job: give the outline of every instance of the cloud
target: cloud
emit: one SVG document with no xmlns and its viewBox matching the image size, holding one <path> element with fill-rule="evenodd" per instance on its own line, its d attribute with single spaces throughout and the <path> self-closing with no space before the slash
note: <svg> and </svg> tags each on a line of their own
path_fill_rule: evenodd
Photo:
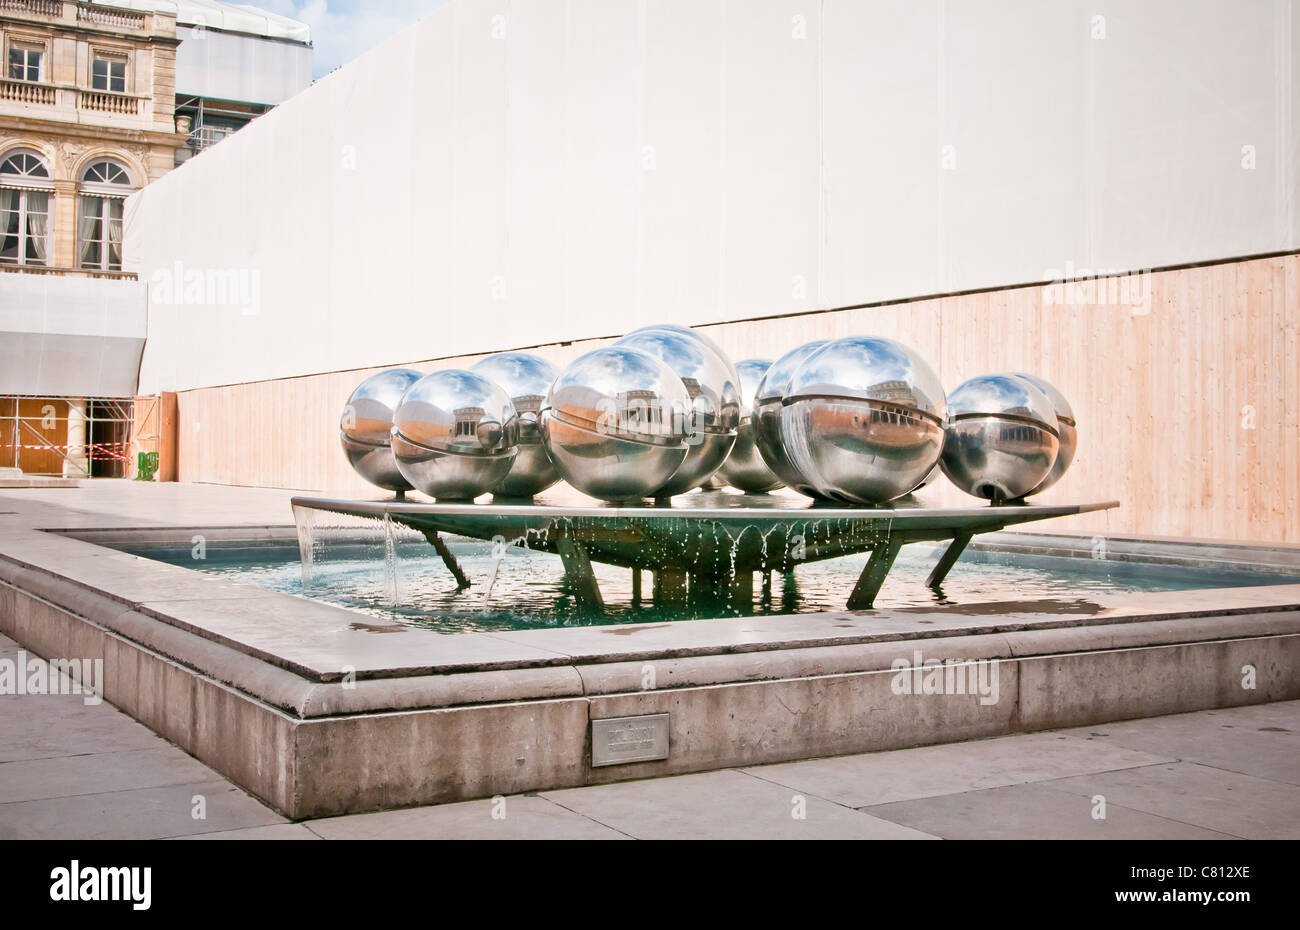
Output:
<svg viewBox="0 0 1300 930">
<path fill-rule="evenodd" d="M 311 27 L 315 51 L 315 75 L 319 77 L 348 62 L 446 4 L 450 0 L 385 0 L 378 2 L 363 0 L 249 0 L 250 4 L 308 23 Z"/>
</svg>

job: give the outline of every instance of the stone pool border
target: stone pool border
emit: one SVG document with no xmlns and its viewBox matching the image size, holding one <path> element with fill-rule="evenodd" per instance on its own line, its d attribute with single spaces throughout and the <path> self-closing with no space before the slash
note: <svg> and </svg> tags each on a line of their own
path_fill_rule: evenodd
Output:
<svg viewBox="0 0 1300 930">
<path fill-rule="evenodd" d="M 20 530 L 0 535 L 0 631 L 43 657 L 103 659 L 105 698 L 294 820 L 796 759 L 874 751 L 1204 709 L 1300 699 L 1300 585 L 1135 595 L 1084 602 L 989 605 L 983 610 L 891 610 L 494 634 L 441 635 L 376 624 L 364 615 L 138 558 L 62 533 Z M 984 705 L 976 695 L 898 695 L 891 663 L 919 652 L 926 658 L 998 660 L 1000 701 Z M 592 768 L 591 720 L 669 713 L 670 753 L 668 760 Z M 272 540 L 291 528 L 142 531 Z M 142 532 L 120 530 L 76 534 L 102 540 Z M 1254 667 L 1254 689 L 1243 688 L 1244 667 Z"/>
</svg>

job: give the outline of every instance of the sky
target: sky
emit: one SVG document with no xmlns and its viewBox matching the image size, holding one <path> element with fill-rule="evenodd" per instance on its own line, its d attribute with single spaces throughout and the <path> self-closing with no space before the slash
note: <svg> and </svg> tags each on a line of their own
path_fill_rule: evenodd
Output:
<svg viewBox="0 0 1300 930">
<path fill-rule="evenodd" d="M 312 28 L 315 51 L 315 76 L 320 77 L 351 60 L 442 6 L 450 0 L 230 0 L 237 3 L 243 2 L 308 23 Z"/>
</svg>

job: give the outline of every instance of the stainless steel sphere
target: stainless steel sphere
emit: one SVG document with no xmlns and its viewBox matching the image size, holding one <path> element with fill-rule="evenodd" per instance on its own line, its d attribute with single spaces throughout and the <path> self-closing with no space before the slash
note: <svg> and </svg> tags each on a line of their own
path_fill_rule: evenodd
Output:
<svg viewBox="0 0 1300 930">
<path fill-rule="evenodd" d="M 653 493 L 655 497 L 667 497 L 685 493 L 700 487 L 721 468 L 734 446 L 740 417 L 740 394 L 737 376 L 728 360 L 692 331 L 679 328 L 658 327 L 644 329 L 621 339 L 616 345 L 640 350 L 660 360 L 678 375 L 688 393 L 689 403 L 685 424 L 689 449 L 685 460 L 676 473 Z"/>
<path fill-rule="evenodd" d="M 392 435 L 393 452 L 401 473 L 415 488 L 432 497 L 444 500 L 471 500 L 500 485 L 510 471 L 518 451 L 518 416 L 506 392 L 482 375 L 462 370 L 445 370 L 426 376 L 408 390 L 397 410 Z"/>
<path fill-rule="evenodd" d="M 873 504 L 891 501 L 916 489 L 939 461 L 944 441 L 945 396 L 938 376 L 918 353 L 899 343 L 884 338 L 863 336 L 834 340 L 806 358 L 792 376 L 782 409 L 782 432 L 787 455 L 802 475 L 824 496 L 851 503 Z"/>
<path fill-rule="evenodd" d="M 369 483 L 389 491 L 404 492 L 413 488 L 402 475 L 392 453 L 391 434 L 396 409 L 406 391 L 423 377 L 423 373 L 410 369 L 392 369 L 366 379 L 351 395 L 341 417 L 341 442 L 349 464 Z"/>
<path fill-rule="evenodd" d="M 629 346 L 613 346 L 590 352 L 569 365 L 556 380 L 541 413 L 540 426 L 544 444 L 561 477 L 583 494 L 609 501 L 629 501 L 651 496 L 671 479 L 686 459 L 688 448 L 684 425 L 691 400 L 682 381 L 672 369 L 652 355 Z"/>
<path fill-rule="evenodd" d="M 503 389 L 510 398 L 519 418 L 519 451 L 508 476 L 493 492 L 505 497 L 532 498 L 558 483 L 560 477 L 543 444 L 538 423 L 541 408 L 558 373 L 550 363 L 540 357 L 527 353 L 511 352 L 491 356 L 478 363 L 470 370 L 485 377 Z"/>
<path fill-rule="evenodd" d="M 1057 458 L 1059 443 L 1057 418 L 1049 397 L 1027 380 L 1014 375 L 1000 374 L 978 377 L 964 383 L 949 397 L 948 424 L 942 459 L 943 471 L 954 484 L 967 493 L 996 503 L 1021 499 L 1047 479 Z"/>
<path fill-rule="evenodd" d="M 737 367 L 731 362 L 730 357 L 717 342 L 702 331 L 675 324 L 660 323 L 640 328 L 631 332 L 629 336 L 638 335 L 647 331 L 660 330 L 673 332 L 693 338 L 703 343 L 727 365 L 735 380 L 737 380 Z"/>
<path fill-rule="evenodd" d="M 755 403 L 757 388 L 772 365 L 771 360 L 749 359 L 736 364 L 740 391 L 740 418 L 735 445 L 719 473 L 731 486 L 748 493 L 764 493 L 780 488 L 783 484 L 768 466 L 757 447 L 754 423 Z"/>
<path fill-rule="evenodd" d="M 773 363 L 760 382 L 755 392 L 753 421 L 756 446 L 766 464 L 783 484 L 809 497 L 822 496 L 799 471 L 786 453 L 782 429 L 782 416 L 783 402 L 789 387 L 791 376 L 808 357 L 826 345 L 826 339 L 808 343 L 788 353 Z"/>
<path fill-rule="evenodd" d="M 1077 452 L 1078 438 L 1076 418 L 1070 404 L 1063 394 L 1053 385 L 1045 380 L 1033 375 L 1016 373 L 1018 377 L 1025 379 L 1045 393 L 1053 405 L 1057 418 L 1060 445 L 1056 461 L 1047 478 L 1025 496 L 1031 496 L 1041 493 L 1057 483 L 1067 472 Z"/>
</svg>

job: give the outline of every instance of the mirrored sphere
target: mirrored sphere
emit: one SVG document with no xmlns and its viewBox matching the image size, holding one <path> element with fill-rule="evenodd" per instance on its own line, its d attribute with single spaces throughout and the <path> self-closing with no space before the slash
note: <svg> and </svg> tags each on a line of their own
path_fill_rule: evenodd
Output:
<svg viewBox="0 0 1300 930">
<path fill-rule="evenodd" d="M 542 440 L 560 475 L 577 490 L 596 498 L 614 502 L 640 499 L 651 496 L 671 479 L 685 461 L 688 449 L 684 427 L 691 400 L 678 374 L 654 356 L 631 347 L 619 345 L 595 350 L 574 361 L 556 378 L 540 416 Z"/>
<path fill-rule="evenodd" d="M 1025 379 L 1045 393 L 1052 403 L 1057 417 L 1060 446 L 1055 464 L 1046 479 L 1025 496 L 1031 496 L 1041 493 L 1057 483 L 1067 472 L 1075 457 L 1078 443 L 1077 422 L 1071 405 L 1062 393 L 1053 385 L 1045 380 L 1034 375 L 1016 373 L 1018 377 Z"/>
<path fill-rule="evenodd" d="M 506 392 L 482 375 L 462 370 L 445 370 L 424 377 L 407 391 L 397 410 L 392 435 L 393 453 L 402 475 L 419 491 L 440 500 L 471 500 L 500 485 L 510 471 L 517 454 L 519 426 L 517 414 Z"/>
<path fill-rule="evenodd" d="M 756 446 L 764 461 L 782 483 L 804 495 L 816 498 L 822 496 L 797 469 L 786 453 L 782 431 L 782 406 L 792 376 L 804 360 L 827 344 L 826 339 L 805 344 L 781 357 L 768 369 L 755 392 L 753 420 Z"/>
<path fill-rule="evenodd" d="M 950 395 L 947 432 L 942 455 L 943 472 L 961 491 L 996 503 L 1021 499 L 1046 480 L 1054 465 L 1060 445 L 1057 418 L 1050 398 L 1026 379 L 1014 375 L 998 374 L 978 377 L 966 382 Z"/>
<path fill-rule="evenodd" d="M 644 329 L 621 339 L 616 345 L 637 349 L 659 359 L 678 375 L 689 396 L 687 423 L 689 449 L 685 460 L 678 470 L 654 495 L 665 497 L 682 494 L 700 487 L 721 468 L 735 443 L 740 416 L 740 396 L 738 378 L 729 361 L 692 331 L 679 328 L 657 327 Z"/>
<path fill-rule="evenodd" d="M 362 382 L 348 400 L 341 417 L 341 443 L 350 465 L 369 483 L 389 491 L 404 492 L 413 488 L 401 474 L 391 450 L 391 433 L 396 409 L 407 390 L 423 377 L 423 373 L 410 369 L 392 369 L 375 375 Z"/>
<path fill-rule="evenodd" d="M 749 359 L 737 363 L 741 403 L 736 443 L 719 473 L 731 486 L 748 493 L 765 493 L 781 487 L 782 483 L 769 467 L 757 447 L 754 424 L 755 402 L 758 387 L 772 364 L 771 360 Z"/>
<path fill-rule="evenodd" d="M 519 451 L 510 472 L 501 485 L 493 489 L 498 496 L 530 498 L 557 484 L 560 478 L 542 442 L 538 421 L 542 406 L 558 373 L 550 363 L 535 355 L 518 351 L 490 356 L 473 366 L 472 371 L 489 379 L 503 389 L 510 398 L 519 418 Z"/>
<path fill-rule="evenodd" d="M 733 376 L 733 380 L 738 380 L 736 366 L 732 363 L 728 354 L 718 343 L 704 332 L 676 324 L 659 323 L 640 328 L 628 334 L 630 336 L 653 330 L 664 330 L 673 332 L 693 338 L 703 343 L 727 365 Z"/>
<path fill-rule="evenodd" d="M 820 494 L 834 499 L 859 504 L 885 503 L 913 491 L 939 461 L 944 439 L 945 396 L 938 376 L 917 352 L 899 343 L 879 337 L 859 336 L 832 341 L 807 357 L 791 377 L 782 410 L 782 432 L 786 453 L 796 468 Z"/>
</svg>

